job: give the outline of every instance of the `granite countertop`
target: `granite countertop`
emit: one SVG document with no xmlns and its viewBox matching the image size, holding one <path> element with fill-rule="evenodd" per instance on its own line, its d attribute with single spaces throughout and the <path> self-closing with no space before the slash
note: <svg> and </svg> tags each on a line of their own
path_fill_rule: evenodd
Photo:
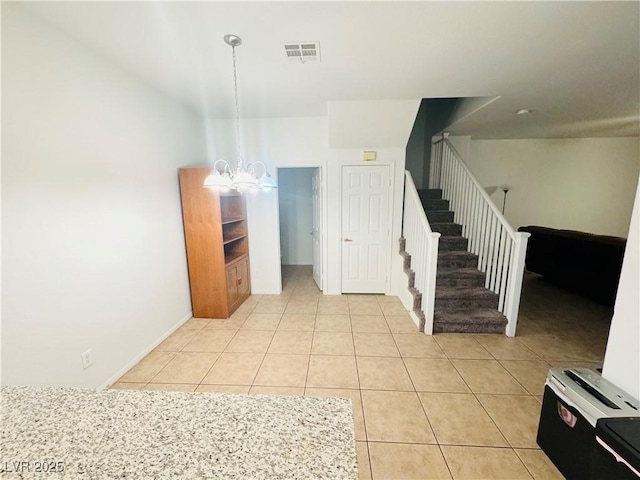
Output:
<svg viewBox="0 0 640 480">
<path fill-rule="evenodd" d="M 186 479 L 357 479 L 357 469 L 351 400 L 345 399 L 199 393 L 110 390 L 85 390 L 58 388 L 0 387 L 1 433 L 0 473 L 2 478 L 159 479 L 177 478 Z"/>
</svg>

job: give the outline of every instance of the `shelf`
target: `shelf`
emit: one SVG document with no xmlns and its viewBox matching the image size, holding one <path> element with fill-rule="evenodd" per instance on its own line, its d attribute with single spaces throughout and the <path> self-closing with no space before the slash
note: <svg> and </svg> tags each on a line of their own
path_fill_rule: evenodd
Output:
<svg viewBox="0 0 640 480">
<path fill-rule="evenodd" d="M 226 239 L 223 240 L 223 244 L 226 245 L 241 239 L 246 238 L 247 235 L 245 234 L 241 234 L 243 235 L 237 235 L 232 238 Z"/>
<path fill-rule="evenodd" d="M 228 224 L 240 222 L 246 220 L 246 218 L 242 217 L 244 218 L 222 218 L 221 222 L 223 225 Z"/>
<path fill-rule="evenodd" d="M 229 266 L 228 265 L 242 259 L 243 258 L 248 257 L 248 253 L 244 252 L 234 252 L 226 255 L 225 256 L 225 265 Z"/>
</svg>

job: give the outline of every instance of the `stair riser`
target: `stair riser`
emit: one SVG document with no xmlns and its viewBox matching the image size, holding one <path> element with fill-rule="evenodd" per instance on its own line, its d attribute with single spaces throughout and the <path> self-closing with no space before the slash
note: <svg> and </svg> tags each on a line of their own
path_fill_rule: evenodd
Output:
<svg viewBox="0 0 640 480">
<path fill-rule="evenodd" d="M 441 233 L 442 236 L 462 236 L 462 226 L 458 224 L 450 223 L 437 223 L 433 222 L 435 223 L 431 223 L 431 227 L 432 231 Z"/>
<path fill-rule="evenodd" d="M 497 309 L 498 304 L 498 300 L 497 296 L 478 297 L 480 298 L 472 297 L 439 298 L 436 296 L 434 307 L 434 311 L 445 311 L 451 309 L 481 309 L 485 308 L 492 309 Z"/>
<path fill-rule="evenodd" d="M 425 211 L 440 210 L 445 210 L 445 211 L 449 210 L 449 201 L 442 199 L 422 199 L 422 204 L 425 210 Z"/>
<path fill-rule="evenodd" d="M 449 287 L 484 287 L 485 281 L 484 276 L 480 276 L 476 277 L 437 277 L 436 282 L 436 286 Z"/>
<path fill-rule="evenodd" d="M 440 189 L 420 189 L 422 190 L 418 190 L 418 192 L 420 199 L 442 199 L 442 190 Z"/>
<path fill-rule="evenodd" d="M 427 218 L 430 223 L 452 223 L 454 219 L 454 212 L 450 211 L 427 211 L 426 214 Z"/>
<path fill-rule="evenodd" d="M 448 258 L 438 257 L 438 269 L 466 268 L 473 268 L 477 267 L 478 262 L 477 258 L 471 257 Z"/>
<path fill-rule="evenodd" d="M 505 325 L 481 324 L 468 324 L 442 323 L 434 322 L 433 333 L 487 333 L 504 334 L 505 330 Z"/>
<path fill-rule="evenodd" d="M 441 237 L 439 243 L 439 251 L 466 251 L 468 246 L 468 239 L 463 237 L 447 238 Z"/>
</svg>

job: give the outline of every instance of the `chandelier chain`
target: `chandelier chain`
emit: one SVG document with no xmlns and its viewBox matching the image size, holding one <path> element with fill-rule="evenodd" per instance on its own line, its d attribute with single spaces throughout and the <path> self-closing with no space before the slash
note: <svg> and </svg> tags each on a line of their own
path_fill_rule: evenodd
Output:
<svg viewBox="0 0 640 480">
<path fill-rule="evenodd" d="M 237 168 L 244 167 L 243 162 L 241 155 L 240 142 L 240 126 L 239 113 L 238 90 L 237 73 L 236 62 L 236 58 L 235 45 L 232 45 L 233 71 L 234 89 L 235 109 L 236 123 L 235 121 L 236 133 L 236 149 L 237 161 L 238 163 Z"/>
</svg>

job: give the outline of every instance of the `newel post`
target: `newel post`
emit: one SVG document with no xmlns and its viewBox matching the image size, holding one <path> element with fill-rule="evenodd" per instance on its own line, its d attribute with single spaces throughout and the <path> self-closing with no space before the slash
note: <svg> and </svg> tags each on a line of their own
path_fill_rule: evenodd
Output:
<svg viewBox="0 0 640 480">
<path fill-rule="evenodd" d="M 508 337 L 515 337 L 518 316 L 525 263 L 525 259 L 528 240 L 530 233 L 524 232 L 515 232 L 515 243 L 512 251 L 510 268 L 509 283 L 507 293 L 507 307 L 505 312 L 508 322 L 505 333 Z"/>
<path fill-rule="evenodd" d="M 427 254 L 428 256 L 428 266 L 426 271 L 427 277 L 427 287 L 425 292 L 423 292 L 423 298 L 427 299 L 426 306 L 423 304 L 423 311 L 425 315 L 425 322 L 424 333 L 428 335 L 433 335 L 435 292 L 437 270 L 438 252 L 439 241 L 441 234 L 437 232 L 432 232 L 427 234 L 429 238 L 428 239 L 429 250 Z"/>
</svg>

